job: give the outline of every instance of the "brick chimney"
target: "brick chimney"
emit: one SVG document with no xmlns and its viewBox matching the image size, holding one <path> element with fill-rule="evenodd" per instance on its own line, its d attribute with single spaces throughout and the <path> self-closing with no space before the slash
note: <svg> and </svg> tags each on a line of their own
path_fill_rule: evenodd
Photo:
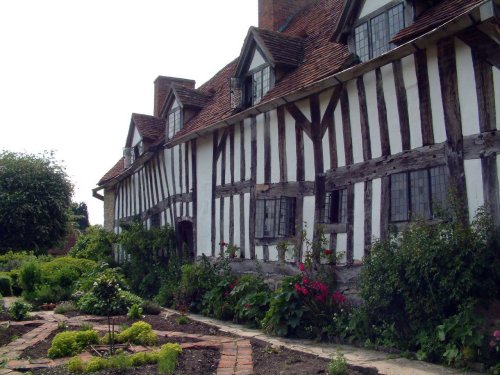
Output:
<svg viewBox="0 0 500 375">
<path fill-rule="evenodd" d="M 154 116 L 159 117 L 162 108 L 167 95 L 172 84 L 182 86 L 193 89 L 195 88 L 195 81 L 181 78 L 170 77 L 162 76 L 158 76 L 154 82 Z"/>
<path fill-rule="evenodd" d="M 275 31 L 280 31 L 280 28 L 286 24 L 296 13 L 308 5 L 315 2 L 317 0 L 259 0 L 258 5 L 258 13 L 259 19 L 258 24 L 259 28 Z"/>
</svg>

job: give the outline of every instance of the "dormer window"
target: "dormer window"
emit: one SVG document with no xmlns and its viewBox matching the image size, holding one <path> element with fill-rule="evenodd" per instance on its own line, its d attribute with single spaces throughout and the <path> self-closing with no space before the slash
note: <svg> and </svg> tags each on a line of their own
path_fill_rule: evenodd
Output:
<svg viewBox="0 0 500 375">
<path fill-rule="evenodd" d="M 258 104 L 269 90 L 271 86 L 271 68 L 258 49 L 255 49 L 253 58 L 250 65 L 245 81 L 245 100 L 246 106 L 252 106 Z"/>
<path fill-rule="evenodd" d="M 176 99 L 173 103 L 168 115 L 168 139 L 170 139 L 182 128 L 181 115 L 181 107 Z"/>
<path fill-rule="evenodd" d="M 133 148 L 133 152 L 132 156 L 133 160 L 135 160 L 139 158 L 144 152 L 144 144 L 142 140 L 136 144 Z"/>
<path fill-rule="evenodd" d="M 395 6 L 385 7 L 381 12 L 377 12 L 370 14 L 358 21 L 354 29 L 354 40 L 355 52 L 363 63 L 373 58 L 377 57 L 390 50 L 393 46 L 389 41 L 405 26 L 404 13 L 404 4 L 400 3 Z"/>
</svg>

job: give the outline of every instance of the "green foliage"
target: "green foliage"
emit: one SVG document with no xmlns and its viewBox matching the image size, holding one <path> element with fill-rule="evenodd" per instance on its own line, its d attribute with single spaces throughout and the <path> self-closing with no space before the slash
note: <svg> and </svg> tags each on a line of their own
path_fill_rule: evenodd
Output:
<svg viewBox="0 0 500 375">
<path fill-rule="evenodd" d="M 141 352 L 130 355 L 126 355 L 122 353 L 106 358 L 94 357 L 86 363 L 80 357 L 72 357 L 68 363 L 68 371 L 71 373 L 90 373 L 108 369 L 114 369 L 123 371 L 133 366 L 135 367 L 158 363 L 159 357 L 159 351 L 152 352 Z"/>
<path fill-rule="evenodd" d="M 66 234 L 69 210 L 73 188 L 64 168 L 61 164 L 55 160 L 52 153 L 45 153 L 36 155 L 3 151 L 0 155 L 0 251 L 13 250 L 33 249 L 37 252 L 42 253 L 61 242 Z"/>
<path fill-rule="evenodd" d="M 202 298 L 202 311 L 204 315 L 211 316 L 218 319 L 227 320 L 231 320 L 234 315 L 234 309 L 235 299 L 231 296 L 231 292 L 239 280 L 229 273 L 220 275 L 220 280 L 215 286 L 204 294 Z"/>
<path fill-rule="evenodd" d="M 58 314 L 65 314 L 69 312 L 72 312 L 77 311 L 77 306 L 71 301 L 64 301 L 56 306 L 54 312 Z"/>
<path fill-rule="evenodd" d="M 392 341 L 403 347 L 419 332 L 432 330 L 446 319 L 457 313 L 460 304 L 468 299 L 493 298 L 499 291 L 497 287 L 500 283 L 500 257 L 498 251 L 498 235 L 492 225 L 493 221 L 481 210 L 471 226 L 461 224 L 459 220 L 448 220 L 437 224 L 413 223 L 399 235 L 393 236 L 388 241 L 376 243 L 366 260 L 360 278 L 360 291 L 365 303 L 364 308 L 368 325 L 380 326 L 384 324 L 394 325 Z"/>
<path fill-rule="evenodd" d="M 269 309 L 266 313 L 262 323 L 264 330 L 269 333 L 278 336 L 288 336 L 293 335 L 296 331 L 306 310 L 305 306 L 295 290 L 294 285 L 300 281 L 300 275 L 284 278 L 281 285 L 274 293 L 272 297 Z"/>
<path fill-rule="evenodd" d="M 328 365 L 328 370 L 327 368 L 328 375 L 347 375 L 348 368 L 346 359 L 345 358 L 343 354 L 337 351 L 336 355 L 335 357 L 331 359 L 330 363 Z"/>
<path fill-rule="evenodd" d="M 110 361 L 107 359 L 100 357 L 93 357 L 85 366 L 85 373 L 89 373 L 96 372 L 102 370 L 104 370 L 110 367 Z"/>
<path fill-rule="evenodd" d="M 76 355 L 85 349 L 89 344 L 97 344 L 99 341 L 98 333 L 93 330 L 89 330 L 85 331 L 67 331 L 59 333 L 55 336 L 48 351 L 49 358 L 57 358 Z"/>
<path fill-rule="evenodd" d="M 34 293 L 37 287 L 42 281 L 42 274 L 40 266 L 36 261 L 32 261 L 25 263 L 22 267 L 19 276 L 19 281 L 23 289 L 24 293 L 31 294 L 29 293 Z"/>
<path fill-rule="evenodd" d="M 157 335 L 153 331 L 151 325 L 142 321 L 138 321 L 140 322 L 135 322 L 132 326 L 124 330 L 117 335 L 117 341 L 122 343 L 127 342 L 139 345 L 146 345 L 151 346 L 156 344 L 158 340 Z"/>
<path fill-rule="evenodd" d="M 85 293 L 77 302 L 77 306 L 79 310 L 85 313 L 95 315 L 105 316 L 109 313 L 112 315 L 122 315 L 127 313 L 129 307 L 135 304 L 141 304 L 143 299 L 127 291 L 121 290 L 112 302 L 108 304 L 98 297 L 92 292 Z"/>
<path fill-rule="evenodd" d="M 182 350 L 179 344 L 167 343 L 162 346 L 159 352 L 158 365 L 158 372 L 162 374 L 166 374 L 168 375 L 173 373 L 177 364 L 177 358 L 182 351 Z"/>
<path fill-rule="evenodd" d="M 135 353 L 130 356 L 131 362 L 132 362 L 132 366 L 136 367 L 150 364 L 154 364 L 158 362 L 159 354 L 158 352 L 138 352 L 140 353 Z"/>
<path fill-rule="evenodd" d="M 80 357 L 76 356 L 70 359 L 68 363 L 68 371 L 71 373 L 80 373 L 84 372 L 85 368 L 85 363 Z"/>
<path fill-rule="evenodd" d="M 13 295 L 12 284 L 12 280 L 10 276 L 6 274 L 0 274 L 0 295 L 5 296 L 11 296 Z"/>
<path fill-rule="evenodd" d="M 159 315 L 161 311 L 161 307 L 158 303 L 153 301 L 145 300 L 142 306 L 144 314 Z"/>
<path fill-rule="evenodd" d="M 73 201 L 70 206 L 70 212 L 71 210 L 73 224 L 79 232 L 86 230 L 90 225 L 88 216 L 88 208 L 85 202 L 81 202 L 77 203 Z"/>
<path fill-rule="evenodd" d="M 95 225 L 87 228 L 84 234 L 78 237 L 77 242 L 70 251 L 69 255 L 75 258 L 81 258 L 93 260 L 97 262 L 101 262 L 112 263 L 113 259 L 112 246 L 116 239 L 116 235 L 113 233 L 105 230 L 102 226 Z"/>
<path fill-rule="evenodd" d="M 31 261 L 36 261 L 37 259 L 33 252 L 20 251 L 18 252 L 8 251 L 7 253 L 0 255 L 0 271 L 9 271 L 19 269 L 23 266 L 22 265 Z"/>
<path fill-rule="evenodd" d="M 230 293 L 232 298 L 235 302 L 234 309 L 235 320 L 253 327 L 260 327 L 262 319 L 264 318 L 266 312 L 269 308 L 272 293 L 262 277 L 251 275 L 243 275 Z"/>
<path fill-rule="evenodd" d="M 128 319 L 137 319 L 142 317 L 143 310 L 141 306 L 138 304 L 133 304 L 132 306 L 128 308 L 128 310 L 127 315 Z"/>
<path fill-rule="evenodd" d="M 109 367 L 115 369 L 122 371 L 132 367 L 132 362 L 131 358 L 123 353 L 120 353 L 113 356 L 109 357 Z"/>
<path fill-rule="evenodd" d="M 9 315 L 11 319 L 18 321 L 25 319 L 28 315 L 28 313 L 32 310 L 32 306 L 28 303 L 26 303 L 20 300 L 15 300 L 9 309 Z"/>
<path fill-rule="evenodd" d="M 177 323 L 181 325 L 186 325 L 187 323 L 188 325 L 189 319 L 186 315 L 182 314 L 177 318 Z"/>
</svg>

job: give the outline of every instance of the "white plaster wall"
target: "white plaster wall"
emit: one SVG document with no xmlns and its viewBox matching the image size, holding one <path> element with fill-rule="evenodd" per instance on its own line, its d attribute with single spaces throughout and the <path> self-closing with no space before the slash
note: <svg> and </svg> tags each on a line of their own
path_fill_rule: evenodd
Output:
<svg viewBox="0 0 500 375">
<path fill-rule="evenodd" d="M 363 79 L 365 86 L 366 97 L 368 117 L 369 128 L 371 144 L 371 148 L 372 158 L 377 158 L 382 155 L 381 150 L 380 128 L 379 124 L 378 113 L 377 101 L 376 82 L 376 75 L 374 71 L 364 74 Z"/>
<path fill-rule="evenodd" d="M 436 45 L 430 45 L 427 50 L 427 58 L 428 72 L 430 91 L 430 95 L 432 114 L 434 139 L 435 143 L 440 143 L 446 141 L 446 132 L 444 120 L 443 103 L 442 103 L 440 79 L 439 73 L 437 53 L 437 49 Z"/>
<path fill-rule="evenodd" d="M 189 144 L 185 144 L 188 149 L 188 164 L 187 162 L 188 168 L 187 172 L 189 175 L 189 182 L 188 180 L 189 185 L 185 187 L 185 192 L 187 193 L 191 192 L 191 190 L 193 186 L 192 171 L 193 171 L 192 166 L 192 148 L 190 142 Z"/>
<path fill-rule="evenodd" d="M 322 140 L 323 158 L 324 170 L 326 171 L 330 169 L 331 168 L 330 161 L 330 151 L 329 134 L 329 130 L 327 129 Z"/>
<path fill-rule="evenodd" d="M 419 105 L 418 86 L 415 66 L 414 55 L 410 55 L 402 59 L 402 64 L 403 78 L 406 91 L 408 107 L 408 112 L 410 131 L 410 144 L 412 149 L 420 147 L 423 145 L 421 128 L 421 121 Z"/>
<path fill-rule="evenodd" d="M 180 178 L 179 159 L 179 147 L 182 147 L 180 146 L 174 146 L 173 148 L 174 162 L 174 171 L 175 175 L 176 191 L 177 194 L 182 193 L 181 189 Z"/>
<path fill-rule="evenodd" d="M 235 245 L 241 248 L 240 235 L 240 218 L 242 214 L 240 211 L 240 196 L 236 194 L 233 198 L 234 210 L 234 241 Z"/>
<path fill-rule="evenodd" d="M 225 146 L 226 151 L 225 170 L 225 182 L 226 184 L 231 183 L 231 165 L 230 160 L 231 162 L 230 153 L 230 139 L 229 134 L 226 141 L 226 148 Z"/>
<path fill-rule="evenodd" d="M 337 106 L 334 112 L 336 138 L 337 157 L 338 167 L 345 166 L 346 161 L 345 157 L 344 138 L 343 129 L 343 125 L 340 105 Z"/>
<path fill-rule="evenodd" d="M 315 200 L 314 196 L 305 196 L 303 203 L 303 214 L 304 228 L 306 228 L 307 233 L 307 237 L 311 242 L 313 238 L 314 226 L 314 210 Z M 303 254 L 305 254 L 306 249 L 304 244 Z"/>
<path fill-rule="evenodd" d="M 320 112 L 321 118 L 322 120 L 325 113 L 332 94 L 333 93 L 333 89 L 331 89 L 324 91 L 319 94 Z"/>
<path fill-rule="evenodd" d="M 297 167 L 296 144 L 295 126 L 295 122 L 292 116 L 285 110 L 285 139 L 286 157 L 288 181 L 297 181 L 297 173 L 296 175 Z"/>
<path fill-rule="evenodd" d="M 166 168 L 166 182 L 167 182 L 170 195 L 173 195 L 173 182 L 172 177 L 171 156 L 171 150 L 169 149 L 165 149 L 164 152 L 164 161 Z M 211 162 L 211 157 L 210 160 Z"/>
<path fill-rule="evenodd" d="M 250 179 L 251 175 L 251 120 L 245 118 L 244 123 L 244 132 L 245 154 L 245 179 Z"/>
<path fill-rule="evenodd" d="M 159 161 L 160 175 L 161 183 L 163 187 L 163 199 L 166 199 L 167 197 L 167 193 L 166 180 L 164 164 L 164 158 L 160 156 Z"/>
<path fill-rule="evenodd" d="M 279 143 L 277 113 L 275 109 L 270 112 L 270 135 L 271 153 L 270 158 L 271 156 L 271 182 L 275 183 L 279 182 L 280 178 L 280 170 L 278 150 L 279 150 Z"/>
<path fill-rule="evenodd" d="M 380 238 L 380 225 L 381 203 L 381 179 L 380 178 L 372 180 L 372 217 L 371 221 L 372 237 L 376 238 Z"/>
<path fill-rule="evenodd" d="M 338 254 L 342 253 L 342 257 L 339 260 L 339 264 L 345 264 L 346 262 L 347 241 L 347 233 L 338 233 L 337 236 L 337 245 L 336 249 L 337 253 Z"/>
<path fill-rule="evenodd" d="M 224 228 L 224 239 L 223 237 L 224 242 L 225 242 L 229 243 L 230 233 L 229 226 L 230 228 L 230 199 L 231 198 L 228 197 L 224 198 L 224 224 L 223 222 Z"/>
<path fill-rule="evenodd" d="M 143 139 L 142 138 L 139 133 L 136 127 L 134 127 L 133 137 L 132 138 L 132 142 L 131 146 L 133 147 L 134 146 L 139 142 Z"/>
<path fill-rule="evenodd" d="M 363 147 L 361 130 L 360 117 L 360 111 L 358 93 L 356 82 L 355 80 L 348 81 L 347 88 L 348 96 L 351 127 L 351 137 L 352 141 L 353 157 L 354 163 L 358 163 L 363 161 Z"/>
<path fill-rule="evenodd" d="M 250 259 L 250 252 L 249 231 L 249 216 L 250 198 L 250 194 L 246 193 L 248 194 L 244 194 L 244 214 L 245 236 L 245 258 Z"/>
<path fill-rule="evenodd" d="M 265 161 L 264 148 L 264 114 L 259 114 L 256 118 L 256 124 L 257 146 L 257 179 L 256 184 L 264 184 L 264 165 Z"/>
<path fill-rule="evenodd" d="M 495 94 L 496 112 L 497 116 L 496 117 L 496 128 L 500 130 L 500 70 L 495 67 L 493 67 L 493 72 L 494 88 Z"/>
<path fill-rule="evenodd" d="M 304 175 L 306 181 L 315 181 L 315 171 L 314 154 L 314 150 L 312 141 L 304 131 L 303 135 L 304 143 L 304 153 L 305 171 Z"/>
<path fill-rule="evenodd" d="M 365 2 L 361 11 L 359 18 L 361 18 L 375 11 L 381 7 L 391 2 L 393 0 L 365 0 Z"/>
<path fill-rule="evenodd" d="M 272 261 L 276 261 L 278 260 L 278 256 L 277 247 L 274 245 L 270 245 L 268 248 L 269 256 L 269 260 Z"/>
<path fill-rule="evenodd" d="M 364 255 L 364 220 L 365 216 L 364 207 L 364 182 L 354 184 L 354 213 L 353 236 L 353 256 L 354 260 L 361 260 Z"/>
<path fill-rule="evenodd" d="M 300 110 L 309 121 L 311 121 L 310 100 L 307 98 L 296 102 L 295 103 Z"/>
<path fill-rule="evenodd" d="M 211 198 L 212 154 L 212 148 L 211 135 L 197 139 L 197 155 L 196 153 L 197 162 L 197 229 L 196 233 L 197 237 L 197 249 L 198 255 L 204 254 L 211 255 Z"/>
<path fill-rule="evenodd" d="M 221 216 L 220 205 L 220 198 L 216 198 L 215 201 L 215 255 L 218 256 L 220 255 L 220 242 L 224 240 L 227 242 L 228 241 L 223 238 L 221 238 L 220 233 L 220 220 Z M 207 221 L 210 222 L 210 220 Z"/>
<path fill-rule="evenodd" d="M 222 162 L 222 158 L 219 156 L 216 163 L 216 186 L 217 186 L 221 185 L 222 177 L 221 168 Z"/>
<path fill-rule="evenodd" d="M 138 174 L 136 173 L 133 174 L 134 192 L 134 199 L 136 203 L 135 206 L 136 206 L 135 211 L 134 209 L 135 214 L 140 214 L 139 209 L 139 204 L 140 196 L 139 198 L 138 179 Z"/>
<path fill-rule="evenodd" d="M 399 120 L 399 116 L 397 104 L 397 98 L 392 64 L 388 64 L 381 67 L 381 69 L 383 84 L 384 94 L 387 112 L 387 118 L 389 134 L 389 139 L 391 151 L 391 155 L 402 152 L 402 147 L 401 134 Z"/>
<path fill-rule="evenodd" d="M 240 167 L 241 163 L 241 136 L 239 123 L 235 125 L 234 126 L 234 167 L 235 165 L 234 172 L 234 178 L 235 182 L 236 182 L 240 181 L 241 175 Z"/>
<path fill-rule="evenodd" d="M 466 180 L 467 195 L 469 212 L 469 217 L 471 221 L 473 219 L 478 208 L 484 205 L 483 183 L 482 176 L 481 159 L 473 159 L 471 160 L 465 160 L 464 163 L 465 176 Z"/>
<path fill-rule="evenodd" d="M 476 91 L 475 89 L 476 85 L 471 50 L 467 45 L 455 37 L 456 62 L 458 83 L 458 90 L 462 127 L 462 132 L 464 136 L 480 133 L 478 106 Z"/>
<path fill-rule="evenodd" d="M 262 260 L 263 258 L 263 246 L 257 246 L 259 245 L 255 246 L 255 256 L 257 260 Z"/>
</svg>

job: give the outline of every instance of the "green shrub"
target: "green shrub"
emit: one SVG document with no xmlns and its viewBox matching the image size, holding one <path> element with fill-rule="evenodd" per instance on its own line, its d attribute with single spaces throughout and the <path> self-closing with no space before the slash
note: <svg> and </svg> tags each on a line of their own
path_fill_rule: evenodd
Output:
<svg viewBox="0 0 500 375">
<path fill-rule="evenodd" d="M 268 286 L 260 276 L 248 275 L 243 275 L 232 290 L 231 293 L 232 298 L 236 301 L 234 306 L 235 318 L 236 321 L 255 327 L 260 327 L 261 322 L 269 308 L 272 294 Z"/>
<path fill-rule="evenodd" d="M 238 281 L 232 274 L 222 274 L 216 286 L 206 292 L 202 298 L 202 310 L 203 314 L 219 319 L 226 320 L 231 320 L 234 315 L 234 311 L 235 299 L 231 296 L 231 292 L 234 288 Z"/>
<path fill-rule="evenodd" d="M 122 371 L 132 367 L 132 362 L 131 358 L 123 353 L 120 353 L 113 356 L 109 357 L 109 367 L 115 369 Z"/>
<path fill-rule="evenodd" d="M 159 289 L 158 294 L 153 299 L 160 305 L 166 307 L 172 307 L 174 304 L 174 300 L 175 294 L 179 287 L 178 284 L 178 280 L 168 280 L 167 282 L 163 282 Z"/>
<path fill-rule="evenodd" d="M 9 250 L 7 253 L 0 255 L 0 271 L 9 271 L 19 269 L 26 263 L 36 261 L 37 259 L 33 252 L 19 251 L 14 252 Z"/>
<path fill-rule="evenodd" d="M 16 296 L 20 296 L 22 292 L 22 287 L 20 283 L 20 269 L 15 269 L 5 273 L 7 275 L 11 278 L 12 282 L 12 287 L 13 295 Z"/>
<path fill-rule="evenodd" d="M 77 307 L 76 306 L 73 302 L 69 301 L 64 301 L 56 306 L 54 312 L 58 314 L 65 314 L 65 313 L 77 311 Z"/>
<path fill-rule="evenodd" d="M 162 374 L 166 374 L 168 375 L 173 373 L 177 364 L 177 358 L 182 351 L 182 350 L 179 344 L 167 343 L 162 346 L 159 352 L 158 365 L 158 372 Z"/>
<path fill-rule="evenodd" d="M 90 361 L 85 364 L 85 373 L 90 373 L 100 371 L 100 370 L 104 370 L 110 367 L 110 363 L 107 359 L 99 357 L 93 357 Z"/>
<path fill-rule="evenodd" d="M 348 369 L 346 360 L 342 353 L 338 352 L 337 351 L 336 357 L 331 359 L 330 363 L 328 365 L 328 375 L 347 375 L 347 371 Z"/>
<path fill-rule="evenodd" d="M 89 331 L 66 331 L 57 334 L 52 341 L 50 349 L 48 351 L 49 358 L 57 358 L 76 355 L 85 349 L 89 344 L 97 344 L 99 341 L 98 333 L 93 330 Z"/>
<path fill-rule="evenodd" d="M 96 315 L 106 316 L 109 307 L 112 315 L 119 315 L 126 314 L 129 307 L 135 304 L 141 305 L 142 301 L 141 298 L 127 291 L 119 291 L 119 298 L 111 305 L 107 304 L 101 299 L 100 299 L 91 292 L 84 294 L 77 302 L 77 306 L 79 310 L 85 313 Z"/>
<path fill-rule="evenodd" d="M 44 284 L 38 287 L 34 293 L 28 295 L 29 300 L 37 305 L 48 303 L 56 303 L 62 300 L 69 299 L 71 290 L 65 289 L 57 285 Z"/>
<path fill-rule="evenodd" d="M 71 373 L 80 373 L 84 372 L 85 368 L 85 363 L 80 357 L 76 356 L 70 359 L 68 363 L 68 371 Z"/>
<path fill-rule="evenodd" d="M 138 352 L 140 353 L 135 353 L 130 356 L 131 362 L 132 362 L 132 366 L 136 367 L 150 364 L 154 364 L 158 362 L 159 354 L 158 352 Z"/>
<path fill-rule="evenodd" d="M 0 294 L 3 296 L 12 296 L 13 292 L 12 287 L 12 281 L 11 277 L 5 274 L 1 274 L 3 275 L 0 275 Z"/>
<path fill-rule="evenodd" d="M 73 248 L 69 251 L 69 255 L 75 258 L 80 258 L 92 260 L 98 262 L 112 263 L 113 261 L 112 245 L 116 240 L 116 236 L 113 232 L 106 231 L 103 227 L 95 225 L 88 227 L 83 235 L 79 236 Z"/>
<path fill-rule="evenodd" d="M 128 342 L 138 345 L 146 345 L 151 346 L 157 343 L 158 339 L 156 334 L 153 331 L 151 325 L 142 321 L 138 321 L 140 322 L 135 322 L 132 326 L 124 330 L 117 335 L 117 341 L 121 343 Z"/>
<path fill-rule="evenodd" d="M 144 301 L 143 302 L 143 306 L 142 306 L 144 314 L 159 315 L 161 312 L 161 306 L 157 303 L 153 301 L 146 300 Z"/>
<path fill-rule="evenodd" d="M 34 293 L 37 287 L 42 281 L 42 274 L 40 266 L 37 262 L 31 261 L 24 264 L 20 270 L 19 279 L 22 288 L 24 293 L 30 295 L 28 294 Z"/>
<path fill-rule="evenodd" d="M 394 327 L 386 332 L 399 347 L 406 349 L 420 331 L 431 332 L 446 319 L 458 313 L 460 304 L 470 299 L 490 299 L 498 295 L 500 282 L 500 256 L 498 252 L 498 234 L 492 224 L 494 222 L 481 210 L 471 226 L 465 225 L 457 220 L 444 221 L 438 224 L 413 223 L 399 235 L 393 235 L 388 241 L 376 243 L 366 260 L 359 281 L 368 326 L 383 327 Z M 376 334 L 369 338 L 374 339 Z"/>
<path fill-rule="evenodd" d="M 10 306 L 9 311 L 9 315 L 11 319 L 18 321 L 25 319 L 28 315 L 28 313 L 32 310 L 32 306 L 28 303 L 18 300 L 17 300 Z"/>
<path fill-rule="evenodd" d="M 185 315 L 184 314 L 180 315 L 177 319 L 177 323 L 181 325 L 185 325 L 189 323 L 189 318 Z"/>
<path fill-rule="evenodd" d="M 138 304 L 134 304 L 130 307 L 129 308 L 127 314 L 128 319 L 137 319 L 142 317 L 143 310 L 141 306 Z"/>
</svg>

